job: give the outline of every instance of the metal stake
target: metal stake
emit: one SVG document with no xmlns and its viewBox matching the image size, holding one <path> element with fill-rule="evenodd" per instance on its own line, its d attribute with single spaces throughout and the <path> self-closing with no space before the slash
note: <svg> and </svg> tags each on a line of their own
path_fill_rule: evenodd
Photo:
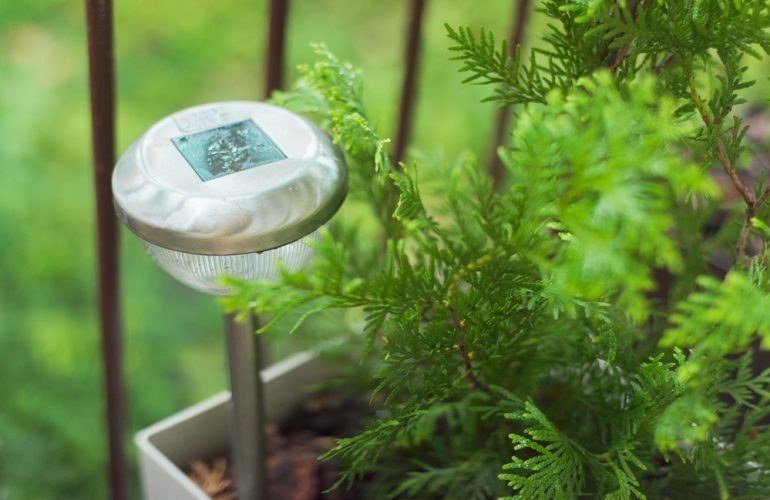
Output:
<svg viewBox="0 0 770 500">
<path fill-rule="evenodd" d="M 114 162 L 115 121 L 113 27 L 112 0 L 85 0 L 86 8 L 92 129 L 92 141 L 95 193 L 95 209 L 98 243 L 98 272 L 102 365 L 108 449 L 109 499 L 122 500 L 128 498 L 128 471 L 125 445 L 126 417 L 123 374 L 121 309 L 119 295 L 119 235 L 117 222 L 113 210 L 111 179 Z"/>
<path fill-rule="evenodd" d="M 239 500 L 266 500 L 266 482 L 265 451 L 263 385 L 261 377 L 262 357 L 259 335 L 254 334 L 258 323 L 256 316 L 251 315 L 247 321 L 240 322 L 236 320 L 236 313 L 225 314 L 225 325 L 231 393 L 231 427 L 232 457 Z"/>
</svg>

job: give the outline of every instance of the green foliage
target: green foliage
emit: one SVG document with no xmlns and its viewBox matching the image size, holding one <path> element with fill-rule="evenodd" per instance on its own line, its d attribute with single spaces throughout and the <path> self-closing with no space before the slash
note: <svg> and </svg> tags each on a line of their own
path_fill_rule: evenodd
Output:
<svg viewBox="0 0 770 500">
<path fill-rule="evenodd" d="M 299 86 L 300 92 L 289 93 L 277 92 L 273 97 L 274 103 L 320 119 L 322 125 L 331 131 L 336 143 L 342 147 L 353 165 L 351 169 L 350 190 L 353 196 L 361 196 L 375 207 L 380 207 L 377 215 L 386 224 L 390 224 L 393 207 L 387 189 L 383 187 L 391 167 L 389 158 L 384 151 L 384 146 L 388 141 L 379 138 L 367 119 L 363 103 L 361 74 L 348 63 L 342 62 L 323 45 L 315 45 L 315 52 L 321 59 L 312 66 L 302 65 L 299 70 L 303 77 Z M 367 167 L 373 158 L 374 169 Z"/>
<path fill-rule="evenodd" d="M 529 450 L 532 455 L 524 460 L 518 456 L 512 457 L 512 461 L 504 466 L 503 469 L 517 471 L 509 474 L 501 474 L 500 478 L 507 481 L 510 487 L 526 498 L 548 498 L 561 499 L 577 497 L 583 488 L 585 481 L 585 473 L 583 469 L 582 457 L 586 452 L 566 437 L 549 421 L 545 415 L 530 402 L 525 402 L 523 413 L 517 414 L 505 414 L 506 418 L 532 425 L 523 431 L 528 437 L 512 433 L 509 436 L 514 445 L 514 451 Z M 515 472 L 519 471 L 530 471 L 528 475 Z"/>
<path fill-rule="evenodd" d="M 671 145 L 686 136 L 688 128 L 674 118 L 674 101 L 657 97 L 653 80 L 644 80 L 630 87 L 631 98 L 624 98 L 616 88 L 609 73 L 602 72 L 589 79 L 578 80 L 574 91 L 566 98 L 557 90 L 548 95 L 546 106 L 526 110 L 520 115 L 511 150 L 502 157 L 517 181 L 513 193 L 522 209 L 517 229 L 528 234 L 557 230 L 561 237 L 557 239 L 540 238 L 543 246 L 534 249 L 532 257 L 556 287 L 569 295 L 598 300 L 614 290 L 622 290 L 618 302 L 636 317 L 643 317 L 646 310 L 644 293 L 654 287 L 649 271 L 653 266 L 678 271 L 682 266 L 675 240 L 665 232 L 674 225 L 673 208 L 685 196 L 696 194 L 714 194 L 714 188 L 695 165 L 684 163 Z"/>
<path fill-rule="evenodd" d="M 0 158 L 3 176 L 0 186 L 0 468 L 0 499 L 98 499 L 107 497 L 103 391 L 99 359 L 92 164 L 83 4 L 66 0 L 41 0 L 33 2 L 2 2 L 0 18 Z M 177 1 L 157 0 L 146 10 L 126 2 L 114 2 L 118 118 L 117 154 L 160 118 L 198 103 L 261 98 L 266 19 L 259 14 L 266 3 L 247 0 L 202 1 L 181 12 Z M 147 255 L 138 239 L 126 231 L 121 238 L 121 302 L 123 313 L 128 435 L 227 387 L 220 307 L 211 297 L 194 292 L 167 276 Z M 398 92 L 397 67 L 392 63 L 402 53 L 398 41 L 404 11 L 371 0 L 307 2 L 291 14 L 285 63 L 288 78 L 294 78 L 294 65 L 313 59 L 306 41 L 323 40 L 341 56 L 356 63 L 368 76 L 366 95 L 369 112 L 378 117 L 378 127 L 391 128 L 394 95 Z M 424 59 L 438 62 L 420 74 L 421 85 L 442 90 L 421 95 L 420 113 L 428 116 L 443 112 L 447 101 L 458 102 L 457 113 L 440 121 L 441 139 L 432 124 L 416 123 L 413 131 L 429 149 L 445 142 L 448 154 L 486 141 L 484 126 L 461 129 L 461 123 L 485 124 L 490 109 L 476 109 L 474 102 L 482 90 L 443 84 L 453 78 L 454 66 L 446 61 L 442 27 L 425 23 Z M 266 339 L 274 359 L 319 343 L 344 328 L 336 318 L 324 314 L 305 323 L 292 338 L 279 326 Z M 442 16 L 503 27 L 505 20 L 469 0 L 456 0 L 442 7 Z M 129 498 L 140 497 L 135 449 L 127 439 Z M 358 253 L 350 258 L 360 268 L 375 268 L 364 261 L 375 252 Z M 360 223 L 359 240 L 368 238 L 369 222 Z M 286 315 L 289 326 L 305 311 Z"/>
<path fill-rule="evenodd" d="M 228 306 L 281 315 L 298 308 L 310 313 L 353 309 L 368 343 L 362 361 L 372 372 L 372 389 L 384 406 L 362 433 L 339 441 L 327 456 L 342 458 L 347 465 L 339 483 L 374 474 L 376 497 L 421 498 L 607 498 L 611 499 L 712 497 L 761 498 L 770 496 L 767 424 L 770 372 L 753 373 L 754 342 L 766 349 L 770 330 L 767 254 L 749 255 L 750 239 L 768 240 L 765 203 L 770 193 L 762 183 L 747 188 L 736 173 L 747 152 L 744 127 L 734 109 L 751 83 L 745 80 L 744 53 L 756 57 L 768 50 L 769 8 L 761 2 L 676 1 L 628 2 L 555 0 L 543 3 L 542 11 L 553 22 L 541 45 L 524 58 L 520 47 L 511 58 L 488 31 L 446 27 L 467 80 L 494 86 L 493 99 L 512 106 L 516 121 L 509 143 L 499 150 L 510 181 L 503 190 L 494 185 L 469 154 L 443 166 L 415 160 L 395 167 L 363 107 L 360 74 L 319 46 L 317 64 L 304 67 L 295 91 L 277 96 L 280 103 L 311 114 L 323 124 L 346 153 L 352 176 L 351 195 L 376 225 L 375 238 L 362 239 L 341 220 L 323 234 L 314 264 L 275 283 L 228 282 L 239 291 Z M 715 163 L 730 177 L 744 204 L 726 216 L 740 227 L 735 247 L 701 230 L 702 223 L 721 207 L 722 193 L 708 175 Z M 723 279 L 705 274 L 710 258 L 729 247 L 736 263 Z"/>
<path fill-rule="evenodd" d="M 483 30 L 476 37 L 471 29 L 446 27 L 449 37 L 457 44 L 450 49 L 460 54 L 455 58 L 463 62 L 461 70 L 470 74 L 466 81 L 495 85 L 495 94 L 490 98 L 507 104 L 542 103 L 552 89 L 568 90 L 579 79 L 601 68 L 612 68 L 621 82 L 632 80 L 640 71 L 646 69 L 661 75 L 662 82 L 677 95 L 688 96 L 689 77 L 695 72 L 707 70 L 715 51 L 723 63 L 731 68 L 722 79 L 722 110 L 730 113 L 735 82 L 732 78 L 740 71 L 737 64 L 743 52 L 759 58 L 759 50 L 770 52 L 770 34 L 767 29 L 770 18 L 767 3 L 762 0 L 731 2 L 716 0 L 680 0 L 615 2 L 611 0 L 545 0 L 539 10 L 553 21 L 543 39 L 547 45 L 533 49 L 527 58 L 520 49 L 510 57 L 505 43 L 498 46 L 490 32 Z M 721 99 L 714 99 L 714 108 Z"/>
<path fill-rule="evenodd" d="M 747 276 L 733 270 L 721 281 L 709 276 L 704 276 L 699 279 L 700 290 L 693 293 L 683 302 L 679 304 L 676 312 L 670 316 L 672 327 L 666 331 L 663 341 L 663 345 L 672 345 L 693 346 L 693 353 L 699 356 L 711 355 L 713 359 L 718 359 L 748 343 L 755 334 L 759 336 L 765 349 L 770 349 L 770 296 Z M 735 304 L 742 304 L 741 308 L 734 308 Z"/>
</svg>

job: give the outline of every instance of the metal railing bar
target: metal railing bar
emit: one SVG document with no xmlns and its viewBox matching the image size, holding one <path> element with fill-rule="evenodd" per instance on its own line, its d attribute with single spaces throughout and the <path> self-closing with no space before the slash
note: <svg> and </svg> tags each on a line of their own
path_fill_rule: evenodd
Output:
<svg viewBox="0 0 770 500">
<path fill-rule="evenodd" d="M 284 76 L 285 50 L 286 28 L 288 18 L 289 0 L 269 0 L 269 20 L 267 46 L 267 54 L 265 66 L 264 93 L 266 99 L 275 91 L 283 88 Z"/>
<path fill-rule="evenodd" d="M 115 116 L 112 5 L 111 0 L 85 0 L 87 26 L 92 133 L 92 150 L 93 158 L 98 259 L 98 279 L 100 314 L 101 348 L 109 461 L 108 472 L 110 499 L 121 500 L 127 498 L 127 466 L 124 446 L 125 426 L 125 413 L 122 376 L 121 319 L 119 299 L 118 246 L 118 227 L 112 204 L 111 177 L 115 155 Z"/>
<path fill-rule="evenodd" d="M 511 111 L 507 106 L 498 110 L 496 114 L 494 127 L 493 138 L 487 164 L 488 166 L 488 172 L 493 181 L 494 186 L 498 187 L 502 181 L 504 170 L 503 165 L 497 153 L 497 149 L 505 142 L 505 137 L 508 131 L 511 114 Z M 511 29 L 508 46 L 509 53 L 513 54 L 517 47 L 522 43 L 530 9 L 531 0 L 516 0 L 513 12 L 513 18 L 511 24 Z"/>
<path fill-rule="evenodd" d="M 397 166 L 403 159 L 410 135 L 415 97 L 415 86 L 418 70 L 422 23 L 426 0 L 412 0 L 410 4 L 407 39 L 405 50 L 405 65 L 402 83 L 401 96 L 396 135 L 393 153 L 394 164 Z"/>
</svg>

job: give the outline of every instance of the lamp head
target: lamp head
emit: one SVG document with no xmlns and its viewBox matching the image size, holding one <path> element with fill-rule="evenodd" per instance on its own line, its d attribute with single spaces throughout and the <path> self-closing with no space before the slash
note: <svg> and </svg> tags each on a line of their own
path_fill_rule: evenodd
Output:
<svg viewBox="0 0 770 500">
<path fill-rule="evenodd" d="M 143 240 L 148 251 L 167 272 L 189 286 L 208 293 L 225 294 L 229 291 L 217 285 L 218 275 L 227 274 L 246 279 L 272 279 L 276 277 L 278 260 L 291 270 L 300 267 L 313 255 L 307 240 L 315 237 L 318 229 L 332 217 L 344 200 L 347 190 L 347 171 L 342 154 L 323 131 L 302 117 L 278 107 L 256 102 L 223 102 L 188 108 L 163 119 L 149 129 L 127 149 L 116 165 L 112 180 L 117 215 L 129 229 Z"/>
</svg>

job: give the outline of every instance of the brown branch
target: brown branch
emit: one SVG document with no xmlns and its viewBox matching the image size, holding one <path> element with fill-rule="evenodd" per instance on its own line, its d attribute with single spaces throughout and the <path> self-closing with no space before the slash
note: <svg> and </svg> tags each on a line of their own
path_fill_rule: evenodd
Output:
<svg viewBox="0 0 770 500">
<path fill-rule="evenodd" d="M 670 54 L 666 59 L 659 63 L 652 66 L 651 68 L 651 72 L 656 75 L 661 74 L 662 70 L 671 65 L 676 59 L 675 54 Z"/>
<path fill-rule="evenodd" d="M 746 205 L 745 217 L 736 245 L 735 263 L 739 265 L 743 265 L 746 248 L 751 231 L 752 225 L 751 219 L 755 216 L 758 210 L 770 197 L 770 187 L 765 187 L 758 200 L 738 176 L 736 170 L 727 154 L 723 143 L 720 138 L 716 139 L 714 147 L 717 158 L 736 189 L 743 199 Z M 714 128 L 716 124 L 710 115 L 705 104 L 698 93 L 693 78 L 691 78 L 689 84 L 692 100 L 708 130 Z"/>
<path fill-rule="evenodd" d="M 756 207 L 757 211 L 769 198 L 770 200 L 770 186 L 766 186 L 758 199 L 757 199 L 756 203 Z"/>
<path fill-rule="evenodd" d="M 610 70 L 614 75 L 622 64 L 630 55 L 630 50 L 633 40 L 633 38 L 626 42 L 622 48 L 617 52 L 610 66 Z M 637 22 L 637 2 L 633 2 L 629 4 L 629 6 L 632 13 L 632 21 L 636 26 Z M 645 10 L 650 7 L 652 0 L 644 0 L 641 7 Z"/>
<path fill-rule="evenodd" d="M 755 208 L 756 201 L 753 194 L 739 178 L 736 171 L 727 155 L 721 140 L 717 140 L 715 147 L 715 152 L 717 153 L 717 157 L 724 170 L 730 178 L 736 189 L 742 196 L 748 207 Z"/>
<path fill-rule="evenodd" d="M 491 389 L 482 381 L 478 377 L 473 370 L 472 360 L 470 354 L 466 349 L 464 340 L 465 324 L 459 317 L 451 306 L 447 305 L 453 323 L 458 332 L 456 340 L 456 347 L 463 359 L 465 367 L 465 378 L 469 380 L 474 387 L 490 395 L 493 395 Z"/>
<path fill-rule="evenodd" d="M 752 223 L 752 219 L 758 211 L 770 197 L 770 186 L 766 186 L 760 195 L 752 205 L 747 207 L 745 216 L 736 246 L 736 264 L 743 266 L 744 258 L 745 251 L 753 225 Z"/>
<path fill-rule="evenodd" d="M 739 178 L 735 169 L 726 153 L 724 146 L 721 140 L 717 139 L 716 143 L 714 147 L 717 158 L 736 189 L 742 197 L 748 207 L 755 208 L 756 200 L 751 192 Z M 691 77 L 689 86 L 690 86 L 691 97 L 706 127 L 710 129 L 714 127 L 714 122 L 709 114 L 707 109 L 695 87 L 694 81 Z"/>
<path fill-rule="evenodd" d="M 628 58 L 631 44 L 631 40 L 629 40 L 617 53 L 610 67 L 610 72 L 615 73 L 622 63 L 624 61 Z"/>
<path fill-rule="evenodd" d="M 739 236 L 736 246 L 736 251 L 735 264 L 743 267 L 745 251 L 751 230 L 752 224 L 751 220 L 753 216 L 753 210 L 747 208 L 746 214 Z"/>
</svg>

